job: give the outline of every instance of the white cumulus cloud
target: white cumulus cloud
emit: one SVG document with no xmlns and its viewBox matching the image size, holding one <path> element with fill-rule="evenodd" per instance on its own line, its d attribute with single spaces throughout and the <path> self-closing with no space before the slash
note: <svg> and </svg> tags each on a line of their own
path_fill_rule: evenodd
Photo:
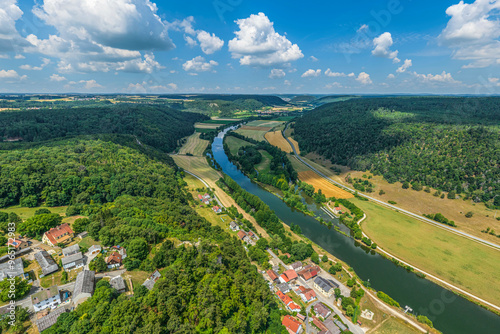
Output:
<svg viewBox="0 0 500 334">
<path fill-rule="evenodd" d="M 396 71 L 398 73 L 404 73 L 408 68 L 412 66 L 412 60 L 410 59 L 406 59 L 403 64 L 403 65 L 399 67 Z"/>
<path fill-rule="evenodd" d="M 447 71 L 444 71 L 440 74 L 435 74 L 437 75 L 429 74 L 421 74 L 414 72 L 413 71 L 413 75 L 421 81 L 427 83 L 446 83 L 457 84 L 461 84 L 461 82 L 454 79 L 451 74 L 446 72 Z"/>
<path fill-rule="evenodd" d="M 399 59 L 397 57 L 399 51 L 391 51 L 390 49 L 393 44 L 392 33 L 386 32 L 373 39 L 374 48 L 372 51 L 372 55 L 379 57 L 387 58 L 392 59 L 396 62 L 399 62 Z"/>
<path fill-rule="evenodd" d="M 42 64 L 39 66 L 32 66 L 28 64 L 24 65 L 21 65 L 20 68 L 24 70 L 34 70 L 39 71 L 41 70 L 49 64 L 51 63 L 50 59 L 46 58 L 42 58 Z"/>
<path fill-rule="evenodd" d="M 8 82 L 13 81 L 23 80 L 27 78 L 27 76 L 25 75 L 21 76 L 14 70 L 0 70 L 0 79 L 4 79 L 8 81 Z"/>
<path fill-rule="evenodd" d="M 200 56 L 198 56 L 194 58 L 185 62 L 182 66 L 185 71 L 204 72 L 213 70 L 214 67 L 218 65 L 218 64 L 215 60 L 206 61 L 204 57 Z"/>
<path fill-rule="evenodd" d="M 54 74 L 50 76 L 50 81 L 60 82 L 63 81 L 67 80 L 66 78 L 57 74 Z"/>
<path fill-rule="evenodd" d="M 17 4 L 17 0 L 0 0 L 0 52 L 20 51 L 25 46 L 30 45 L 26 41 L 19 33 L 16 28 L 16 22 L 22 17 L 24 13 Z"/>
<path fill-rule="evenodd" d="M 364 85 L 372 84 L 372 79 L 371 81 L 370 75 L 365 72 L 361 72 L 356 79 L 356 81 L 357 81 Z"/>
<path fill-rule="evenodd" d="M 457 4 L 451 6 L 446 10 L 446 14 L 451 17 L 446 27 L 439 36 L 440 42 L 454 50 L 453 57 L 457 59 L 470 61 L 463 67 L 470 68 L 475 68 L 486 67 L 495 64 L 500 64 L 500 22 L 498 18 L 498 13 L 500 9 L 500 1 L 496 0 L 477 0 L 471 4 L 461 1 Z"/>
<path fill-rule="evenodd" d="M 301 77 L 316 77 L 320 76 L 321 72 L 321 70 L 319 69 L 316 70 L 310 69 L 303 73 Z"/>
<path fill-rule="evenodd" d="M 269 78 L 274 79 L 278 78 L 282 78 L 286 76 L 286 73 L 281 69 L 272 69 L 270 73 Z"/>
<path fill-rule="evenodd" d="M 181 21 L 176 21 L 171 25 L 173 29 L 180 30 L 184 31 L 185 35 L 184 37 L 186 41 L 189 46 L 193 47 L 199 44 L 202 50 L 206 54 L 212 54 L 222 48 L 224 44 L 224 41 L 215 35 L 203 30 L 195 30 L 193 26 L 194 22 L 194 17 L 191 16 Z"/>
<path fill-rule="evenodd" d="M 298 45 L 291 42 L 284 36 L 276 32 L 273 24 L 263 12 L 256 15 L 253 14 L 249 17 L 245 19 L 240 19 L 235 22 L 239 25 L 239 30 L 235 32 L 236 37 L 228 42 L 228 46 L 233 58 L 239 59 L 241 65 L 258 66 L 270 66 L 286 64 L 304 57 Z"/>
</svg>

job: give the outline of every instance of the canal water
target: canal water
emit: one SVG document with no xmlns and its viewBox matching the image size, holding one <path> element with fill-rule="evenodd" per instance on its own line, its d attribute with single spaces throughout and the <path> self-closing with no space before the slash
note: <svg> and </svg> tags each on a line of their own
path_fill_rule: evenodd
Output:
<svg viewBox="0 0 500 334">
<path fill-rule="evenodd" d="M 400 303 L 402 307 L 407 305 L 412 308 L 415 313 L 426 315 L 434 324 L 435 328 L 447 334 L 496 334 L 500 333 L 500 317 L 429 281 L 418 277 L 372 251 L 366 250 L 355 241 L 318 222 L 313 218 L 289 207 L 280 199 L 254 183 L 241 172 L 229 161 L 223 150 L 223 138 L 228 129 L 218 134 L 220 135 L 213 140 L 212 149 L 215 159 L 225 173 L 238 183 L 245 190 L 257 196 L 267 204 L 277 215 L 280 219 L 288 225 L 292 223 L 299 225 L 304 235 L 333 255 L 349 264 L 363 281 L 369 281 L 372 287 L 378 291 L 383 291 Z"/>
</svg>

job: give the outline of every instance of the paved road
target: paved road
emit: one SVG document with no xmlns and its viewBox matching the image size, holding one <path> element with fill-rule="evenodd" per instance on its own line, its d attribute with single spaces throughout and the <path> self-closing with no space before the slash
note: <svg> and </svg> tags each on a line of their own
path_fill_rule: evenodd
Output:
<svg viewBox="0 0 500 334">
<path fill-rule="evenodd" d="M 390 208 L 398 211 L 427 223 L 448 231 L 455 234 L 460 235 L 469 239 L 480 243 L 493 248 L 500 251 L 500 245 L 482 239 L 478 237 L 474 236 L 462 231 L 457 230 L 449 226 L 436 222 L 432 220 L 411 212 L 377 199 L 366 195 L 362 193 L 358 193 L 359 195 L 377 203 Z M 295 147 L 291 142 L 285 135 L 285 132 L 288 127 L 289 123 L 282 132 L 283 136 L 291 146 L 295 157 L 301 162 L 310 168 L 328 181 L 342 188 L 355 193 L 355 190 L 344 185 L 330 178 L 312 166 L 301 158 L 299 154 L 297 154 Z"/>
</svg>

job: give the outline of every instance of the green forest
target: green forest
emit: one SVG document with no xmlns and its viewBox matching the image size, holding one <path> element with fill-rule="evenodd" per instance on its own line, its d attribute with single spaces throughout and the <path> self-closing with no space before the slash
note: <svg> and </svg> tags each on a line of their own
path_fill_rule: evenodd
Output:
<svg viewBox="0 0 500 334">
<path fill-rule="evenodd" d="M 15 112 L 0 112 L 0 138 L 21 138 L 25 142 L 39 142 L 64 137 L 94 134 L 118 134 L 135 136 L 139 143 L 146 144 L 164 152 L 171 152 L 176 148 L 178 139 L 194 133 L 194 122 L 208 119 L 208 117 L 200 114 L 181 112 L 164 106 L 148 105 L 117 104 L 117 105 L 98 107 L 67 108 L 48 110 L 35 110 Z"/>
<path fill-rule="evenodd" d="M 489 205 L 500 206 L 500 111 L 499 106 L 500 98 L 492 97 L 477 98 L 453 97 L 402 97 L 400 98 L 368 98 L 328 104 L 320 107 L 306 114 L 296 122 L 294 129 L 295 138 L 299 143 L 302 152 L 315 152 L 326 157 L 336 164 L 348 166 L 356 170 L 369 170 L 376 175 L 382 175 L 390 184 L 398 181 L 411 184 L 413 189 L 421 189 L 426 186 L 455 195 L 478 202 L 485 202 Z"/>
<path fill-rule="evenodd" d="M 87 108 L 31 112 L 0 113 L 0 132 L 6 137 L 23 135 L 23 142 L 5 142 L 0 145 L 0 207 L 18 205 L 31 207 L 68 205 L 66 216 L 85 215 L 89 219 L 78 219 L 73 225 L 78 232 L 87 231 L 91 237 L 106 246 L 123 245 L 129 252 L 124 264 L 128 271 L 138 269 L 148 272 L 158 269 L 164 278 L 157 282 L 153 291 L 140 287 L 135 289 L 133 298 L 118 294 L 103 279 L 98 283 L 95 295 L 72 312 L 63 314 L 47 333 L 216 333 L 282 333 L 281 313 L 267 284 L 250 260 L 240 241 L 217 226 L 213 226 L 192 209 L 194 202 L 182 178 L 183 174 L 166 154 L 181 137 L 194 131 L 194 123 L 207 117 L 157 107 L 121 105 L 95 109 Z M 45 229 L 61 224 L 61 216 L 37 209 L 36 215 L 24 221 L 17 220 L 19 231 L 38 238 Z M 191 247 L 175 247 L 172 238 L 199 244 Z M 100 268 L 97 263 L 91 262 L 94 268 Z"/>
</svg>

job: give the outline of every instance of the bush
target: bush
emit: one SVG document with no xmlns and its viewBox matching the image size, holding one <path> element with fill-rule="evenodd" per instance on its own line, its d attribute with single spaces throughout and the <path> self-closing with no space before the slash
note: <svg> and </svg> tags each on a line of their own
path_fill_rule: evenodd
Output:
<svg viewBox="0 0 500 334">
<path fill-rule="evenodd" d="M 389 200 L 388 203 L 394 205 L 398 203 L 392 200 Z"/>
<path fill-rule="evenodd" d="M 471 218 L 472 217 L 474 213 L 470 211 L 466 213 L 465 216 L 467 218 Z"/>
<path fill-rule="evenodd" d="M 397 302 L 389 296 L 383 292 L 382 291 L 378 291 L 380 292 L 377 292 L 377 297 L 389 305 L 394 306 L 400 308 L 400 306 L 398 302 Z"/>
<path fill-rule="evenodd" d="M 419 315 L 418 317 L 417 315 L 417 320 L 421 323 L 425 324 L 432 328 L 433 328 L 433 324 L 432 321 L 425 316 L 423 315 Z"/>
<path fill-rule="evenodd" d="M 410 183 L 407 181 L 406 181 L 402 184 L 402 188 L 404 189 L 408 189 L 410 187 Z"/>
</svg>

